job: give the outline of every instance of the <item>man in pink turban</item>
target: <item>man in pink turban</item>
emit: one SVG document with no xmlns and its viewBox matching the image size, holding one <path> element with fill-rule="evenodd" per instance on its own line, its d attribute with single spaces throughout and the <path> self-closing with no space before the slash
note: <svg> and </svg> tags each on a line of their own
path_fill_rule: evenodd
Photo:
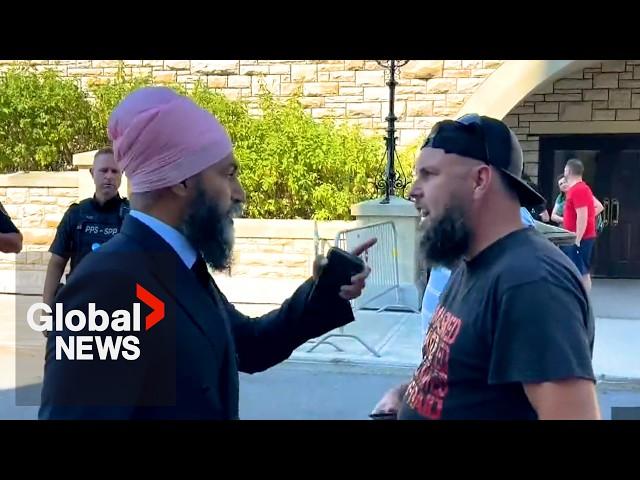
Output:
<svg viewBox="0 0 640 480">
<path fill-rule="evenodd" d="M 131 187 L 131 213 L 126 217 L 120 233 L 86 258 L 54 301 L 62 305 L 63 317 L 91 317 L 92 312 L 105 311 L 103 318 L 80 329 L 75 322 L 60 321 L 48 337 L 40 418 L 45 419 L 148 419 L 238 419 L 238 371 L 257 373 L 281 362 L 304 342 L 354 320 L 349 301 L 361 294 L 369 269 L 351 278 L 351 284 L 335 288 L 324 282 L 319 264 L 314 265 L 314 277 L 303 283 L 281 308 L 254 320 L 238 312 L 217 288 L 206 267 L 222 270 L 229 266 L 233 243 L 233 217 L 240 213 L 245 199 L 230 138 L 217 120 L 190 100 L 167 88 L 143 88 L 128 95 L 113 111 L 108 126 L 116 161 L 127 177 Z M 357 255 L 375 243 L 375 238 L 354 250 Z"/>
</svg>

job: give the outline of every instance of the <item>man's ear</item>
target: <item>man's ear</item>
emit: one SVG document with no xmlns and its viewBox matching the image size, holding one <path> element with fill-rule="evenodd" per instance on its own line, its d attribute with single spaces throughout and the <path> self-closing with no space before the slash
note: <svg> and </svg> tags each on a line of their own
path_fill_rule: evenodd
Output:
<svg viewBox="0 0 640 480">
<path fill-rule="evenodd" d="M 90 167 L 89 172 L 93 178 L 93 167 Z"/>
<path fill-rule="evenodd" d="M 489 165 L 482 165 L 474 168 L 473 175 L 473 189 L 474 187 L 473 195 L 474 199 L 480 198 L 484 196 L 488 191 L 493 180 L 494 173 Z"/>
<path fill-rule="evenodd" d="M 184 180 L 181 182 L 171 187 L 170 187 L 172 192 L 179 196 L 186 196 L 188 193 L 188 189 L 187 182 L 188 181 Z"/>
</svg>

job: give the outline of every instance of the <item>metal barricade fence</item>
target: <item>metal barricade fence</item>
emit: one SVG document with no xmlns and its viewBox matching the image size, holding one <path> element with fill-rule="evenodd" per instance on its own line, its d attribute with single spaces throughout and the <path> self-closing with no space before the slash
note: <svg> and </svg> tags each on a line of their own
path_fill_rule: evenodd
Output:
<svg viewBox="0 0 640 480">
<path fill-rule="evenodd" d="M 361 255 L 366 264 L 371 268 L 371 273 L 367 279 L 365 288 L 359 298 L 351 301 L 354 312 L 365 309 L 374 309 L 378 313 L 389 310 L 396 310 L 418 312 L 415 308 L 407 304 L 403 304 L 400 295 L 397 242 L 396 230 L 394 223 L 389 221 L 341 231 L 336 236 L 335 245 L 344 250 L 350 250 L 369 239 L 373 237 L 377 237 L 377 243 Z M 350 338 L 356 340 L 375 356 L 380 357 L 379 353 L 358 336 L 344 333 L 344 327 L 340 327 L 339 333 L 329 333 L 316 342 L 307 352 L 311 352 L 321 344 L 327 344 L 339 351 L 343 351 L 340 347 L 327 340 L 331 338 Z M 373 307 L 375 300 L 383 301 L 381 305 Z M 390 295 L 393 300 L 390 304 L 384 297 Z"/>
</svg>

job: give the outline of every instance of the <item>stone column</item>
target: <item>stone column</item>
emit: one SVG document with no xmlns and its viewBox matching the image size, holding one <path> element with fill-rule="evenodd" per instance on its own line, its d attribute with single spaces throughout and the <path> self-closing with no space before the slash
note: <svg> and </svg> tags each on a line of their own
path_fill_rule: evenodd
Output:
<svg viewBox="0 0 640 480">
<path fill-rule="evenodd" d="M 400 283 L 407 283 L 414 284 L 418 278 L 417 251 L 417 229 L 419 221 L 419 215 L 413 203 L 407 200 L 392 196 L 389 204 L 380 204 L 380 198 L 359 203 L 352 206 L 351 211 L 361 226 L 388 221 L 392 221 L 396 228 L 397 240 L 399 277 Z"/>
<path fill-rule="evenodd" d="M 388 204 L 381 204 L 381 198 L 366 201 L 352 206 L 351 213 L 356 217 L 358 226 L 363 226 L 390 221 L 395 225 L 397 251 L 389 254 L 396 255 L 398 264 L 399 302 L 394 298 L 392 292 L 379 298 L 369 305 L 369 308 L 385 308 L 390 305 L 399 305 L 419 311 L 421 302 L 417 286 L 420 272 L 417 260 L 418 243 L 417 238 L 417 229 L 419 221 L 419 215 L 413 203 L 404 199 L 392 196 Z M 378 285 L 378 281 L 369 282 L 367 289 L 370 299 L 381 293 L 379 289 L 395 281 L 391 277 L 383 281 L 383 285 Z"/>
</svg>

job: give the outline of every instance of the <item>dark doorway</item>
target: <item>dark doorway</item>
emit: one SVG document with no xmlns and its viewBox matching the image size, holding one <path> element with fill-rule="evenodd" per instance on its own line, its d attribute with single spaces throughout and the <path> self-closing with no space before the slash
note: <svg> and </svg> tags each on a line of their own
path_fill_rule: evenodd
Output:
<svg viewBox="0 0 640 480">
<path fill-rule="evenodd" d="M 569 136 L 544 136 L 540 138 L 540 167 L 539 174 L 541 191 L 547 200 L 550 211 L 558 194 L 557 178 L 563 171 L 566 161 L 571 158 L 579 158 L 585 166 L 584 179 L 605 207 L 604 213 L 606 226 L 596 241 L 593 269 L 594 276 L 612 278 L 640 278 L 640 135 L 571 135 Z"/>
</svg>

